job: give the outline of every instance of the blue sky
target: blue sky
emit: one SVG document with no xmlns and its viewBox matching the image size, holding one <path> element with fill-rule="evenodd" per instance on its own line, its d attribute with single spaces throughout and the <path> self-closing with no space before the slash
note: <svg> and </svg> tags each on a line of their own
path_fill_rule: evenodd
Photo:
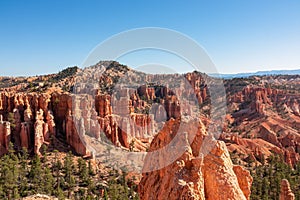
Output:
<svg viewBox="0 0 300 200">
<path fill-rule="evenodd" d="M 53 0 L 49 1 L 31 0 L 22 1 L 10 0 L 0 0 L 0 75 L 32 75 L 52 73 L 57 72 L 68 66 L 80 66 L 88 55 L 99 43 L 113 35 L 129 29 L 145 27 L 160 27 L 172 29 L 183 33 L 191 37 L 204 47 L 215 64 L 220 73 L 226 73 L 249 72 L 261 70 L 280 69 L 300 69 L 300 1 L 258 0 L 245 1 L 235 0 L 224 1 L 204 0 L 175 1 L 167 0 L 143 0 L 98 1 L 68 0 Z M 129 65 L 138 65 L 144 62 L 158 62 L 171 65 L 178 72 L 189 70 L 187 67 L 183 67 L 184 63 L 168 56 L 147 51 L 141 54 L 133 55 L 119 60 Z"/>
</svg>

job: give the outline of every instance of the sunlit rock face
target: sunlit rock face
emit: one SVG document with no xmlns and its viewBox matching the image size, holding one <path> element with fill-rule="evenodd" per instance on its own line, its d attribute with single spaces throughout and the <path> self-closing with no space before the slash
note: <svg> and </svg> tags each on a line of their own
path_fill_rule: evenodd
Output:
<svg viewBox="0 0 300 200">
<path fill-rule="evenodd" d="M 200 121 L 187 122 L 184 126 L 186 129 L 181 136 L 176 137 L 176 129 L 178 126 L 179 120 L 171 120 L 166 123 L 166 126 L 153 140 L 150 147 L 150 151 L 154 151 L 160 149 L 169 144 L 175 139 L 175 144 L 179 145 L 174 147 L 181 153 L 178 155 L 173 155 L 176 149 L 170 152 L 163 151 L 156 157 L 149 157 L 146 161 L 144 169 L 151 169 L 151 166 L 160 166 L 163 168 L 152 171 L 145 172 L 139 185 L 139 193 L 141 199 L 208 199 L 214 200 L 223 199 L 249 199 L 250 195 L 250 189 L 252 182 L 252 178 L 249 172 L 245 169 L 241 167 L 233 165 L 226 147 L 225 143 L 220 141 L 216 141 L 208 136 L 205 130 L 204 124 Z M 208 154 L 204 155 L 199 152 L 204 141 L 211 144 L 211 148 Z M 165 166 L 168 157 L 176 157 L 175 161 Z"/>
</svg>

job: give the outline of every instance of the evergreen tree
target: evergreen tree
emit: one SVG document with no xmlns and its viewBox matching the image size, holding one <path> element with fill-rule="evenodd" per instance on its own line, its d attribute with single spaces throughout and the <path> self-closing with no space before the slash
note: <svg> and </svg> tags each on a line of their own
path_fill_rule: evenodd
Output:
<svg viewBox="0 0 300 200">
<path fill-rule="evenodd" d="M 60 200 L 65 200 L 65 196 L 63 191 L 59 186 L 56 191 L 54 193 L 56 197 Z"/>
<path fill-rule="evenodd" d="M 14 196 L 18 196 L 18 194 L 16 194 L 18 187 L 17 182 L 18 184 L 18 166 L 17 168 L 18 161 L 17 157 L 13 156 L 11 154 L 3 156 L 1 164 L 1 184 L 3 188 L 4 196 L 9 199 L 13 198 Z"/>
<path fill-rule="evenodd" d="M 73 158 L 71 152 L 69 152 L 65 158 L 64 161 L 64 170 L 65 176 L 66 186 L 68 193 L 68 197 L 70 198 L 72 194 L 74 188 L 76 184 L 74 175 L 73 177 L 74 171 L 74 167 Z"/>
<path fill-rule="evenodd" d="M 4 199 L 5 195 L 2 184 L 0 184 L 0 199 Z"/>
<path fill-rule="evenodd" d="M 91 160 L 89 160 L 88 163 L 88 172 L 90 176 L 94 176 L 95 174 L 94 170 L 93 169 L 91 162 Z"/>
<path fill-rule="evenodd" d="M 27 196 L 28 192 L 28 178 L 27 180 L 28 169 L 27 165 L 28 153 L 26 148 L 22 148 L 22 151 L 20 155 L 19 154 L 20 159 L 19 170 L 19 188 L 20 196 L 23 197 Z"/>
<path fill-rule="evenodd" d="M 44 169 L 42 181 L 42 190 L 44 194 L 52 195 L 53 194 L 53 190 L 54 184 L 55 181 L 50 169 L 48 168 L 50 167 L 45 167 Z"/>
<path fill-rule="evenodd" d="M 33 160 L 32 161 L 31 170 L 30 168 L 29 177 L 30 181 L 32 185 L 32 188 L 34 193 L 40 193 L 42 190 L 42 180 L 41 178 L 43 173 L 41 163 L 40 157 L 37 155 L 35 155 Z"/>
<path fill-rule="evenodd" d="M 42 161 L 43 163 L 47 162 L 47 152 L 48 148 L 47 145 L 43 144 L 41 150 L 42 148 L 41 154 L 42 152 Z"/>
<path fill-rule="evenodd" d="M 79 158 L 78 161 L 79 179 L 80 177 L 81 183 L 84 186 L 88 186 L 91 182 L 88 171 L 86 164 L 86 162 L 81 158 Z"/>
</svg>

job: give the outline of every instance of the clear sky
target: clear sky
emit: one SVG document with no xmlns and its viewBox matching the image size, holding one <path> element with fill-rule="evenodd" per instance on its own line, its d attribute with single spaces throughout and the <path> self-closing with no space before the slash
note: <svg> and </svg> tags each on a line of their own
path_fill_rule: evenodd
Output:
<svg viewBox="0 0 300 200">
<path fill-rule="evenodd" d="M 300 1 L 258 0 L 228 0 L 224 1 L 206 0 L 189 0 L 185 1 L 179 0 L 121 0 L 117 1 L 111 0 L 48 0 L 28 0 L 24 1 L 16 0 L 0 0 L 0 75 L 32 75 L 52 73 L 57 72 L 69 66 L 80 66 L 89 53 L 97 45 L 110 36 L 129 29 L 145 27 L 160 27 L 172 29 L 183 33 L 194 39 L 205 48 L 217 67 L 218 71 L 222 73 L 251 72 L 260 70 L 281 69 L 300 69 Z M 135 58 L 142 57 L 137 55 L 123 59 L 126 64 L 133 65 L 139 63 Z M 164 59 L 164 63 L 168 63 L 168 55 Z M 152 58 L 157 57 L 152 55 L 148 59 Z M 152 62 L 160 62 L 156 59 Z M 163 57 L 159 56 L 155 59 Z"/>
</svg>

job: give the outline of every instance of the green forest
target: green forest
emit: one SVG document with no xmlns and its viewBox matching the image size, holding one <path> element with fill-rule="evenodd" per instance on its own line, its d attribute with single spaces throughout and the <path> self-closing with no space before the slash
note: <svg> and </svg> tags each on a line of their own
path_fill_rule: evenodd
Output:
<svg viewBox="0 0 300 200">
<path fill-rule="evenodd" d="M 126 172 L 119 172 L 110 168 L 108 176 L 105 176 L 100 173 L 95 172 L 89 160 L 85 160 L 79 157 L 75 163 L 73 153 L 69 152 L 63 159 L 60 159 L 58 151 L 48 152 L 45 149 L 42 157 L 36 156 L 30 156 L 25 148 L 20 152 L 15 152 L 11 143 L 8 153 L 1 158 L 0 167 L 0 200 L 6 200 L 17 199 L 36 194 L 44 194 L 57 197 L 60 199 L 65 199 L 65 198 L 78 200 L 103 199 L 138 199 L 136 191 L 137 187 L 132 180 L 126 180 Z M 51 159 L 48 158 L 51 154 Z"/>
<path fill-rule="evenodd" d="M 289 181 L 292 191 L 295 195 L 295 200 L 300 200 L 300 162 L 293 168 L 286 164 L 281 156 L 277 155 L 275 156 L 271 156 L 261 165 L 250 168 L 251 174 L 253 178 L 253 182 L 251 190 L 251 200 L 279 200 L 281 179 L 286 179 Z"/>
</svg>

